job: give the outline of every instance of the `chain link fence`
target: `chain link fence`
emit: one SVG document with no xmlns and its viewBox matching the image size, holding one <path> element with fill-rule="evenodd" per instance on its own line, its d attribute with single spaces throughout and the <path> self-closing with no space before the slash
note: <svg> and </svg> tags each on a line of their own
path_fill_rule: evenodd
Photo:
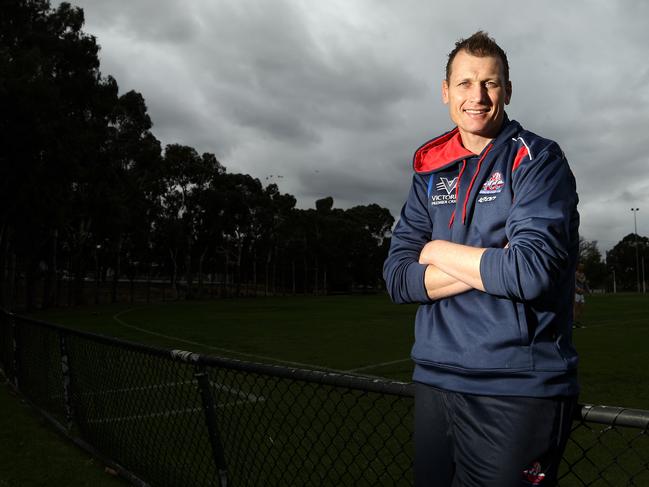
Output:
<svg viewBox="0 0 649 487">
<path fill-rule="evenodd" d="M 413 388 L 411 384 L 220 358 L 176 350 L 171 351 L 59 327 L 3 312 L 0 316 L 0 364 L 8 380 L 65 435 L 115 469 L 134 485 L 169 486 L 411 486 Z M 649 412 L 602 406 L 583 406 L 574 422 L 570 442 L 564 456 L 560 486 L 649 486 Z"/>
</svg>

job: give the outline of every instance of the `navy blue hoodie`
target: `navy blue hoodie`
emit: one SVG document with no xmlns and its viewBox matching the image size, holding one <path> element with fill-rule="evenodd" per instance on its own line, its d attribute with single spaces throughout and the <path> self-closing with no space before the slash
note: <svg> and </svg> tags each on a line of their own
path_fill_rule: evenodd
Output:
<svg viewBox="0 0 649 487">
<path fill-rule="evenodd" d="M 524 130 L 517 122 L 506 119 L 499 134 L 478 156 L 463 148 L 457 128 L 425 144 L 415 152 L 412 187 L 392 236 L 390 251 L 384 266 L 384 276 L 390 296 L 397 303 L 421 303 L 417 312 L 412 357 L 415 362 L 414 379 L 444 389 L 476 394 L 545 397 L 578 394 L 576 371 L 578 358 L 572 343 L 572 310 L 575 270 L 578 253 L 578 199 L 573 175 L 561 149 L 556 143 Z M 418 262 L 420 252 L 427 241 L 438 239 L 487 249 L 481 258 L 480 273 L 486 292 L 475 290 L 433 301 L 428 297 L 424 283 L 425 265 Z"/>
</svg>

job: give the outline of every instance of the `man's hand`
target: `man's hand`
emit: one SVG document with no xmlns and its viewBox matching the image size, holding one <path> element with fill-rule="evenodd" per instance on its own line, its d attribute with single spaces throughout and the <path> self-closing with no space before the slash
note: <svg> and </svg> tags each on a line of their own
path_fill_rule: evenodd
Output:
<svg viewBox="0 0 649 487">
<path fill-rule="evenodd" d="M 480 273 L 480 260 L 486 249 L 468 246 L 454 243 L 442 240 L 433 240 L 425 245 L 420 254 L 419 263 L 432 265 L 439 271 L 471 288 L 484 291 L 484 287 Z M 426 287 L 430 294 L 431 290 L 428 286 L 428 279 L 426 279 Z M 437 276 L 437 272 L 431 271 L 433 276 Z M 446 286 L 450 284 L 448 281 L 441 281 L 446 282 Z M 429 272 L 427 268 L 426 275 Z M 437 277 L 441 280 L 443 277 Z"/>
<path fill-rule="evenodd" d="M 440 299 L 462 293 L 472 289 L 470 286 L 445 273 L 435 266 L 431 264 L 428 264 L 424 276 L 424 281 L 428 296 L 432 300 Z"/>
</svg>

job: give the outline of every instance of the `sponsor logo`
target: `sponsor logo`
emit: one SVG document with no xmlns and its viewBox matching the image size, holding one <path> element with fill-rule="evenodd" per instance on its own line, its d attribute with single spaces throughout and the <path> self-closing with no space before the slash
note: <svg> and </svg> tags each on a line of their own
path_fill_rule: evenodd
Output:
<svg viewBox="0 0 649 487">
<path fill-rule="evenodd" d="M 436 185 L 436 190 L 442 194 L 435 194 L 431 196 L 431 205 L 456 204 L 456 196 L 455 192 L 458 180 L 458 177 L 451 179 L 441 177 Z"/>
<path fill-rule="evenodd" d="M 505 184 L 501 172 L 494 172 L 490 177 L 484 184 L 482 188 L 479 193 L 482 194 L 491 194 L 500 193 Z"/>
<path fill-rule="evenodd" d="M 496 199 L 498 197 L 494 196 L 483 196 L 477 199 L 478 203 L 483 203 L 492 201 Z"/>
<path fill-rule="evenodd" d="M 451 193 L 455 191 L 457 184 L 458 179 L 457 177 L 450 180 L 447 178 L 441 177 L 439 181 L 436 186 L 438 191 L 446 191 L 446 193 L 450 195 Z"/>
<path fill-rule="evenodd" d="M 526 483 L 528 485 L 536 486 L 541 484 L 545 478 L 545 473 L 542 472 L 542 468 L 540 462 L 534 462 L 531 467 L 523 471 L 523 479 Z"/>
<path fill-rule="evenodd" d="M 456 202 L 456 198 L 454 194 L 452 195 L 433 195 L 431 198 L 431 205 L 436 206 L 434 205 L 455 204 Z"/>
</svg>

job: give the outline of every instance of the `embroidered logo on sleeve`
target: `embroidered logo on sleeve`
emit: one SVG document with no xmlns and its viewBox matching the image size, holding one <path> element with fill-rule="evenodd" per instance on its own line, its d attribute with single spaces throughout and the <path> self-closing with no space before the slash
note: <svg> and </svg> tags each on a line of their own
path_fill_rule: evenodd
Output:
<svg viewBox="0 0 649 487">
<path fill-rule="evenodd" d="M 545 478 L 545 473 L 542 472 L 542 468 L 540 462 L 535 462 L 530 468 L 523 470 L 523 479 L 527 486 L 528 485 L 537 486 L 541 484 Z"/>
<path fill-rule="evenodd" d="M 482 188 L 479 192 L 481 194 L 496 194 L 501 192 L 505 184 L 502 174 L 499 172 L 494 172 L 484 184 Z"/>
</svg>

